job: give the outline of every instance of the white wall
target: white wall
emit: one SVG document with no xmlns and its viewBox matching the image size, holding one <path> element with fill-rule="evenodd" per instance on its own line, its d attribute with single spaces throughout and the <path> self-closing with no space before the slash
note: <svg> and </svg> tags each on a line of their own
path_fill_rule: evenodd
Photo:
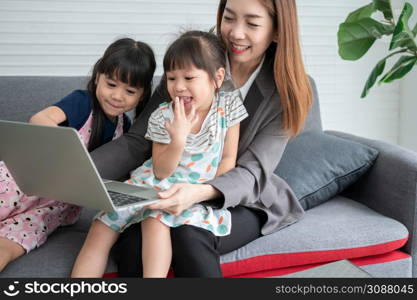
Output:
<svg viewBox="0 0 417 300">
<path fill-rule="evenodd" d="M 314 1 L 306 0 L 298 0 L 302 37 L 308 71 L 316 80 L 319 89 L 322 114 L 325 129 L 335 129 L 367 137 L 374 138 L 396 143 L 398 139 L 399 105 L 399 86 L 398 82 L 372 89 L 370 93 L 366 99 L 361 99 L 360 95 L 367 78 L 375 65 L 386 53 L 388 39 L 378 40 L 369 52 L 358 61 L 344 61 L 338 56 L 337 33 L 339 24 L 344 21 L 348 14 L 352 11 L 371 2 L 360 0 L 318 0 Z"/>
<path fill-rule="evenodd" d="M 127 36 L 148 42 L 154 49 L 160 61 L 165 49 L 167 42 L 173 39 L 182 26 L 189 24 L 199 24 L 198 28 L 207 29 L 213 25 L 216 6 L 216 1 L 206 0 L 179 0 L 175 1 L 165 0 L 52 0 L 0 0 L 0 75 L 86 75 L 94 63 L 110 43 L 120 37 Z"/>
<path fill-rule="evenodd" d="M 110 42 L 121 36 L 128 36 L 148 42 L 154 49 L 160 64 L 167 43 L 173 39 L 182 26 L 207 29 L 215 24 L 217 0 L 118 0 L 0 0 L 0 75 L 87 75 L 92 65 Z M 337 54 L 337 42 L 336 35 L 338 26 L 346 17 L 348 13 L 361 6 L 371 2 L 360 0 L 298 0 L 303 49 L 308 72 L 315 78 L 320 94 L 323 121 L 325 129 L 340 130 L 372 138 L 380 139 L 396 143 L 399 137 L 400 93 L 400 86 L 398 82 L 372 89 L 370 96 L 364 100 L 359 98 L 363 85 L 371 70 L 385 52 L 387 41 L 379 41 L 374 49 L 359 61 L 353 62 L 342 61 Z M 162 71 L 159 63 L 158 74 Z"/>
<path fill-rule="evenodd" d="M 417 110 L 417 98 L 416 94 L 417 86 L 417 67 L 414 67 L 414 70 L 409 73 L 403 80 L 401 84 L 401 102 L 400 121 L 399 144 L 403 146 L 412 150 L 417 151 L 417 116 L 416 118 Z"/>
<path fill-rule="evenodd" d="M 409 73 L 401 80 L 400 87 L 400 105 L 399 144 L 412 150 L 417 151 L 417 116 L 416 118 L 417 110 L 417 66 L 415 66 L 413 70 Z M 413 17 L 410 20 L 410 24 L 414 25 L 417 21 L 417 0 L 408 0 L 409 3 L 412 4 L 415 10 Z"/>
</svg>

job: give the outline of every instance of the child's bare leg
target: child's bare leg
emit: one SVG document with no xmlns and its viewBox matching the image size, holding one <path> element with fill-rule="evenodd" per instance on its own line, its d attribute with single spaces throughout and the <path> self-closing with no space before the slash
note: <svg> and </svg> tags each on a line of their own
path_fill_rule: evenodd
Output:
<svg viewBox="0 0 417 300">
<path fill-rule="evenodd" d="M 0 237 L 0 272 L 12 261 L 26 253 L 25 249 L 22 246 L 17 243 L 10 240 L 9 239 Z"/>
<path fill-rule="evenodd" d="M 88 277 L 102 277 L 106 267 L 109 254 L 111 249 L 120 234 L 107 226 L 99 220 L 95 220 L 90 229 L 74 265 L 71 275 L 71 277 L 79 277 L 83 278 Z"/>
<path fill-rule="evenodd" d="M 170 233 L 170 228 L 155 218 L 149 217 L 141 222 L 142 238 L 142 251 L 143 273 L 143 277 L 150 278 L 166 277 L 171 263 L 172 255 L 172 249 Z"/>
</svg>

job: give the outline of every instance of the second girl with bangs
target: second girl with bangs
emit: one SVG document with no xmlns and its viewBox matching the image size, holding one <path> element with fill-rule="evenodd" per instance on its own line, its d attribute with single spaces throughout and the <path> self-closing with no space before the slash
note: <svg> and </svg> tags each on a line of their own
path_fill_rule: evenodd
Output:
<svg viewBox="0 0 417 300">
<path fill-rule="evenodd" d="M 225 57 L 222 43 L 215 34 L 199 31 L 190 31 L 183 34 L 169 46 L 164 58 L 164 77 L 169 97 L 150 116 L 145 137 L 152 142 L 152 157 L 131 173 L 128 183 L 165 192 L 174 184 L 200 184 L 223 174 L 234 168 L 236 164 L 240 121 L 246 118 L 247 114 L 238 91 L 219 92 L 225 73 Z M 115 213 L 100 213 L 95 219 L 77 259 L 72 273 L 72 277 L 101 277 L 105 268 L 110 249 L 119 234 L 134 224 L 141 223 L 141 259 L 143 263 L 143 277 L 166 277 L 171 264 L 173 252 L 171 241 L 171 228 L 188 226 L 197 228 L 216 237 L 222 237 L 230 234 L 231 226 L 231 215 L 228 209 L 217 209 L 197 203 L 185 209 L 179 214 L 175 211 L 144 208 L 130 206 Z"/>
</svg>

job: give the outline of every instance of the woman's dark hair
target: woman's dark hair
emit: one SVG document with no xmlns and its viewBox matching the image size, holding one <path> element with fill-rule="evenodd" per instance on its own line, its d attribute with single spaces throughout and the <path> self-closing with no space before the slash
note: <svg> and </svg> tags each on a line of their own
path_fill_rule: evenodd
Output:
<svg viewBox="0 0 417 300">
<path fill-rule="evenodd" d="M 92 151 L 96 148 L 101 145 L 101 140 L 104 124 L 106 117 L 100 105 L 96 96 L 97 82 L 99 74 L 103 74 L 107 76 L 118 80 L 135 88 L 143 88 L 143 93 L 135 112 L 137 117 L 150 99 L 152 91 L 152 79 L 156 66 L 155 57 L 152 49 L 145 43 L 128 38 L 123 38 L 114 42 L 105 50 L 104 54 L 96 63 L 93 68 L 92 75 L 87 85 L 87 89 L 92 99 L 93 114 L 92 133 L 89 143 L 88 150 Z"/>
<path fill-rule="evenodd" d="M 226 64 L 225 48 L 221 40 L 213 32 L 198 31 L 194 30 L 183 33 L 171 44 L 165 54 L 163 61 L 164 73 L 163 77 L 166 83 L 166 72 L 173 70 L 194 67 L 198 69 L 206 71 L 211 79 L 215 82 L 216 76 L 216 71 L 220 68 L 225 68 Z"/>
</svg>

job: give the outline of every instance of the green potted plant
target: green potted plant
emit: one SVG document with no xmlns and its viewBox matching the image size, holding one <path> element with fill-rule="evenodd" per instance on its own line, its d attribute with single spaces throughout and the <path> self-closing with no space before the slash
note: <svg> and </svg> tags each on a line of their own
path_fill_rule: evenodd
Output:
<svg viewBox="0 0 417 300">
<path fill-rule="evenodd" d="M 389 48 L 390 54 L 379 61 L 372 71 L 361 94 L 361 98 L 366 97 L 370 89 L 380 77 L 378 83 L 388 83 L 401 78 L 409 72 L 417 64 L 417 46 L 416 42 L 417 28 L 417 24 L 411 29 L 408 23 L 413 12 L 413 8 L 411 4 L 405 3 L 399 18 L 395 21 L 391 3 L 391 0 L 372 0 L 372 3 L 364 6 L 350 13 L 344 22 L 340 24 L 338 32 L 338 38 L 339 54 L 342 59 L 349 60 L 357 60 L 363 56 L 372 46 L 376 40 L 384 36 L 392 36 Z M 389 71 L 382 75 L 384 71 L 387 60 L 396 56 L 398 59 Z M 383 19 L 377 20 L 371 16 L 378 12 L 382 13 Z"/>
</svg>

